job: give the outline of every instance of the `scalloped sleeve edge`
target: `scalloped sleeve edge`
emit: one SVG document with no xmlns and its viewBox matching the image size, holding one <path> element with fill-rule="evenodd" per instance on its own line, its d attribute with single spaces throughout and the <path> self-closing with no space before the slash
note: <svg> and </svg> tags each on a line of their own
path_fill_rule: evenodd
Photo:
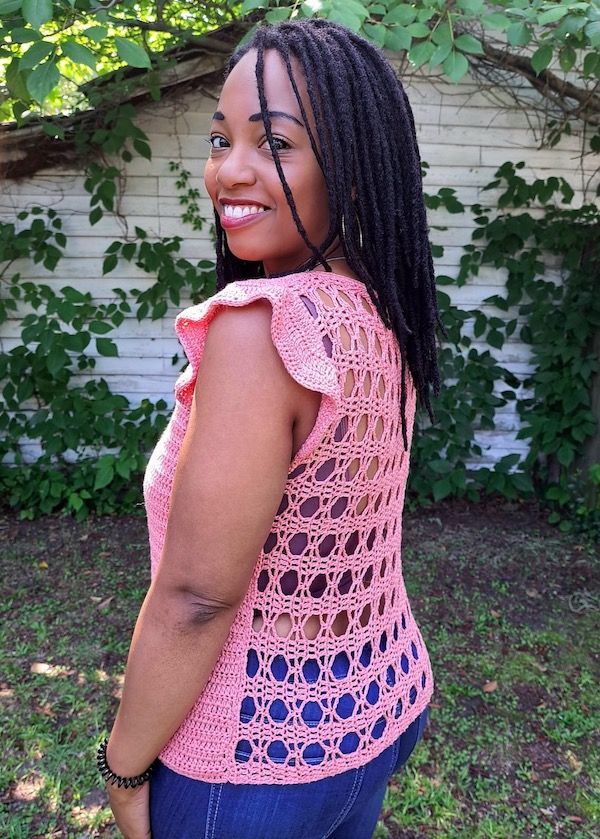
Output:
<svg viewBox="0 0 600 839">
<path fill-rule="evenodd" d="M 322 394 L 321 405 L 313 428 L 290 464 L 290 472 L 309 457 L 337 417 L 342 403 L 341 389 L 335 364 L 327 354 L 317 324 L 296 292 L 290 289 L 269 286 L 249 288 L 249 280 L 243 283 L 232 283 L 209 299 L 182 311 L 175 319 L 175 329 L 189 362 L 175 383 L 175 396 L 178 401 L 190 406 L 210 324 L 221 306 L 241 307 L 259 299 L 267 299 L 272 305 L 271 334 L 273 342 L 288 373 L 301 385 Z"/>
</svg>

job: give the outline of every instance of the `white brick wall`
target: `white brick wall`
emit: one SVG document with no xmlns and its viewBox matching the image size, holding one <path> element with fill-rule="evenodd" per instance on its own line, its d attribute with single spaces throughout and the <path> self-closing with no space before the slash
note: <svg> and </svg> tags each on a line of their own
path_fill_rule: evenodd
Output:
<svg viewBox="0 0 600 839">
<path fill-rule="evenodd" d="M 0 218 L 11 219 L 19 211 L 37 205 L 54 207 L 63 219 L 63 229 L 68 238 L 68 257 L 62 259 L 54 273 L 25 261 L 14 267 L 26 278 L 42 281 L 57 289 L 67 284 L 92 293 L 97 300 L 111 301 L 113 287 L 142 289 L 152 282 L 142 271 L 123 261 L 107 277 L 102 277 L 103 252 L 114 238 L 122 239 L 138 225 L 152 236 L 183 235 L 181 255 L 191 260 L 213 257 L 207 226 L 201 233 L 183 226 L 174 175 L 169 171 L 169 161 L 176 160 L 192 173 L 191 186 L 201 189 L 201 213 L 212 221 L 212 206 L 204 191 L 202 172 L 208 147 L 202 138 L 208 133 L 215 100 L 190 93 L 182 101 L 150 105 L 139 113 L 138 123 L 149 136 L 154 157 L 151 162 L 138 157 L 125 167 L 126 187 L 119 208 L 124 219 L 107 215 L 92 228 L 88 222 L 89 204 L 81 170 L 43 170 L 27 181 L 6 183 L 0 199 Z M 430 164 L 424 189 L 435 193 L 439 187 L 453 187 L 464 204 L 492 205 L 499 191 L 482 191 L 502 162 L 525 160 L 528 166 L 519 172 L 524 178 L 545 178 L 562 174 L 576 191 L 572 207 L 593 199 L 598 178 L 592 156 L 582 157 L 582 135 L 572 135 L 553 149 L 538 150 L 539 137 L 528 125 L 525 115 L 505 92 L 482 93 L 468 76 L 458 85 L 417 75 L 402 77 L 413 108 L 422 158 Z M 164 398 L 172 405 L 172 388 L 180 366 L 172 366 L 172 355 L 180 350 L 173 331 L 174 308 L 169 310 L 163 321 L 139 323 L 132 314 L 114 334 L 120 350 L 120 358 L 97 358 L 96 374 L 106 377 L 113 391 L 125 394 L 135 404 L 143 397 Z M 470 213 L 452 215 L 441 209 L 430 213 L 431 240 L 445 247 L 444 255 L 435 262 L 439 273 L 455 275 L 464 244 L 468 244 L 474 227 Z M 519 421 L 512 402 L 496 414 L 497 430 L 482 432 L 477 436 L 486 453 L 482 463 L 488 464 L 512 451 L 526 452 L 526 442 L 514 440 Z M 443 286 L 456 304 L 465 309 L 479 308 L 484 297 L 500 292 L 504 280 L 501 273 L 485 267 L 475 279 L 461 289 Z M 514 333 L 501 351 L 492 351 L 499 361 L 520 376 L 531 370 L 528 349 Z M 6 351 L 16 344 L 20 332 L 18 319 L 0 326 L 1 348 Z M 448 225 L 445 231 L 433 229 L 435 225 Z M 527 97 L 537 95 L 525 89 Z M 484 348 L 477 340 L 473 346 Z"/>
</svg>

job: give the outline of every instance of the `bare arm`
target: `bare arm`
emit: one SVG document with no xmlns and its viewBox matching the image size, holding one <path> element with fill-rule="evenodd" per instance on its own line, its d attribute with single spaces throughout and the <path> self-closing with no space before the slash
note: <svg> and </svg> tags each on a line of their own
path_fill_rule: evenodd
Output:
<svg viewBox="0 0 600 839">
<path fill-rule="evenodd" d="M 292 432 L 301 398 L 309 393 L 291 378 L 277 353 L 270 336 L 271 306 L 263 300 L 237 310 L 227 309 L 219 311 L 209 329 L 194 395 L 190 419 L 176 470 L 164 549 L 159 568 L 145 599 L 137 621 L 128 658 L 122 699 L 110 738 L 107 755 L 110 766 L 116 773 L 127 776 L 143 772 L 160 752 L 202 692 L 219 657 L 236 614 L 247 590 L 256 562 L 284 492 L 292 451 Z"/>
</svg>

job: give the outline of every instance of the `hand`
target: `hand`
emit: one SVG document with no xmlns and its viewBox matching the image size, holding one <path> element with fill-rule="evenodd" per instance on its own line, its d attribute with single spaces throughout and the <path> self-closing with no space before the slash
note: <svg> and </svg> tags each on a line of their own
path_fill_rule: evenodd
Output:
<svg viewBox="0 0 600 839">
<path fill-rule="evenodd" d="M 149 804 L 149 797 L 150 783 L 147 782 L 138 787 L 128 789 L 107 783 L 107 791 L 110 805 L 117 825 L 125 839 L 151 839 Z"/>
</svg>

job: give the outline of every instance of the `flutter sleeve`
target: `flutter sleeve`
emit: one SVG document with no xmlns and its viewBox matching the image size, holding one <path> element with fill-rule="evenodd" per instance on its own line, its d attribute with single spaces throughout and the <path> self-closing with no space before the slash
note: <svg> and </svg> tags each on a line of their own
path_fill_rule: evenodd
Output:
<svg viewBox="0 0 600 839">
<path fill-rule="evenodd" d="M 183 310 L 175 319 L 175 330 L 190 363 L 176 381 L 175 394 L 177 401 L 190 406 L 210 324 L 221 306 L 240 307 L 260 299 L 267 299 L 272 305 L 271 338 L 289 374 L 302 386 L 322 394 L 320 409 L 314 426 L 290 465 L 290 471 L 308 457 L 338 416 L 342 401 L 341 388 L 335 363 L 325 350 L 326 343 L 331 345 L 318 320 L 311 315 L 297 290 L 276 282 L 244 280 L 231 283 L 206 301 Z"/>
</svg>

